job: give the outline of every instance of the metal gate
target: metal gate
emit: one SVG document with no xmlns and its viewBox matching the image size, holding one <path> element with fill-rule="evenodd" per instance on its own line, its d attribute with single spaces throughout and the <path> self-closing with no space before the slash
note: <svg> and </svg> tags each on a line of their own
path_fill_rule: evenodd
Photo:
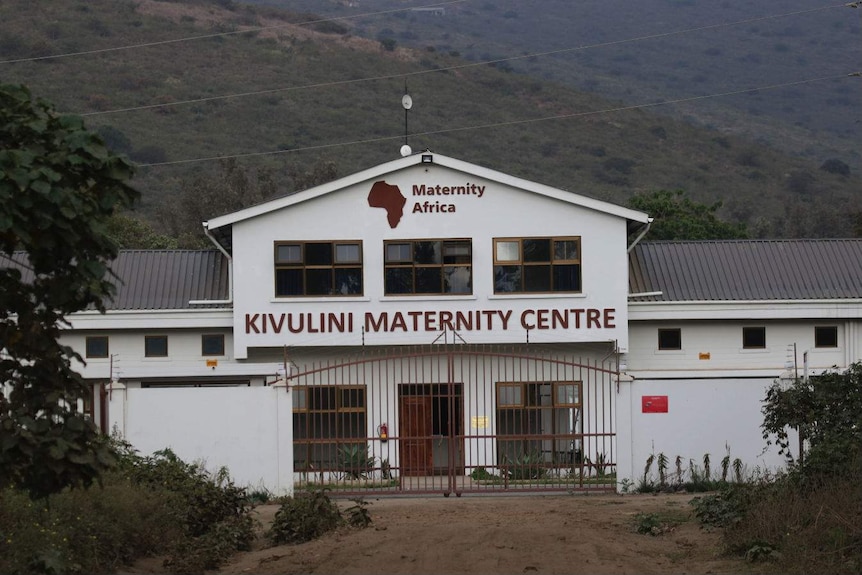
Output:
<svg viewBox="0 0 862 575">
<path fill-rule="evenodd" d="M 617 354 L 613 351 L 599 359 L 583 360 L 565 352 L 566 347 L 507 347 L 441 344 L 428 346 L 365 351 L 359 356 L 298 366 L 287 382 L 293 397 L 292 427 L 295 489 L 328 487 L 333 495 L 444 494 L 539 491 L 615 490 L 615 418 L 616 414 Z"/>
</svg>

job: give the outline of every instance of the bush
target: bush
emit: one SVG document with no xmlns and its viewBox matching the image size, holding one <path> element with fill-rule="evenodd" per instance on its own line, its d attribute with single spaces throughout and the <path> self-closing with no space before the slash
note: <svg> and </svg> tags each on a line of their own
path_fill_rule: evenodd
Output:
<svg viewBox="0 0 862 575">
<path fill-rule="evenodd" d="M 789 387 L 776 382 L 768 389 L 762 410 L 764 414 L 763 435 L 769 445 L 773 440 L 792 463 L 789 438 L 787 432 L 788 427 L 796 429 L 808 445 L 806 454 L 796 462 L 803 474 L 810 473 L 816 476 L 835 473 L 840 474 L 859 470 L 858 464 L 862 458 L 862 362 L 856 362 L 843 371 L 833 370 L 811 377 L 807 380 L 797 379 Z"/>
<path fill-rule="evenodd" d="M 849 176 L 851 171 L 849 165 L 839 159 L 831 158 L 833 159 L 828 159 L 820 166 L 820 170 L 830 173 L 832 173 L 844 176 Z"/>
<path fill-rule="evenodd" d="M 121 464 L 125 473 L 133 483 L 144 487 L 157 488 L 167 486 L 184 500 L 185 517 L 183 522 L 189 535 L 195 537 L 203 534 L 220 521 L 247 516 L 250 510 L 245 489 L 237 487 L 232 483 L 225 467 L 215 474 L 211 474 L 199 463 L 187 463 L 178 458 L 170 449 L 157 452 L 151 457 L 126 457 Z"/>
<path fill-rule="evenodd" d="M 540 452 L 536 451 L 534 452 L 526 452 L 519 455 L 512 459 L 507 456 L 504 456 L 505 463 L 503 469 L 505 474 L 512 480 L 520 480 L 543 479 L 547 474 L 547 470 L 544 465 L 544 461 Z"/>
<path fill-rule="evenodd" d="M 723 535 L 724 543 L 728 551 L 745 557 L 750 561 L 768 559 L 775 562 L 781 573 L 813 573 L 858 574 L 862 568 L 862 491 L 859 487 L 862 473 L 858 459 L 856 470 L 840 474 L 820 475 L 803 475 L 797 472 L 783 476 L 771 483 L 740 491 L 734 500 L 728 502 L 724 511 L 716 506 L 712 515 L 724 514 L 732 520 L 732 529 L 726 529 Z"/>
<path fill-rule="evenodd" d="M 634 519 L 635 531 L 640 534 L 646 534 L 656 536 L 671 532 L 679 525 L 685 522 L 688 518 L 681 512 L 664 511 L 659 513 L 637 513 Z"/>
<path fill-rule="evenodd" d="M 696 516 L 702 525 L 722 528 L 731 527 L 741 521 L 751 504 L 753 487 L 746 485 L 725 484 L 718 493 L 693 498 L 689 503 L 694 507 Z"/>
<path fill-rule="evenodd" d="M 732 485 L 718 494 L 691 500 L 703 525 L 725 527 L 723 538 L 728 551 L 744 556 L 748 561 L 773 560 L 779 572 L 857 574 L 862 571 L 862 421 L 862 363 L 856 362 L 843 371 L 832 370 L 805 380 L 796 380 L 789 386 L 777 383 L 768 390 L 764 403 L 764 440 L 776 442 L 782 452 L 788 455 L 789 471 L 771 480 L 749 485 Z M 789 457 L 788 427 L 798 430 L 807 445 L 806 453 L 795 461 Z"/>
<path fill-rule="evenodd" d="M 374 468 L 376 457 L 368 455 L 367 446 L 364 444 L 352 444 L 340 445 L 338 449 L 338 469 L 343 472 L 350 478 L 355 479 L 364 478 Z"/>
<path fill-rule="evenodd" d="M 275 515 L 272 525 L 265 535 L 272 544 L 299 543 L 312 540 L 344 524 L 343 520 L 337 506 L 333 503 L 324 490 L 314 490 L 309 492 L 300 493 L 293 497 L 286 497 Z"/>
<path fill-rule="evenodd" d="M 32 501 L 22 492 L 11 489 L 0 491 L 0 573 L 98 573 L 113 572 L 136 559 L 163 551 L 183 535 L 177 515 L 178 503 L 174 495 L 165 490 L 147 490 L 130 487 L 127 480 L 118 474 L 109 474 L 104 477 L 104 487 L 62 492 L 50 498 L 50 507 Z"/>
<path fill-rule="evenodd" d="M 169 451 L 160 452 L 152 457 L 139 457 L 128 444 L 114 440 L 112 448 L 117 454 L 119 463 L 114 470 L 104 475 L 102 488 L 66 490 L 38 503 L 30 500 L 25 492 L 8 488 L 0 492 L 0 573 L 98 573 L 113 572 L 141 557 L 166 554 L 165 568 L 173 572 L 186 573 L 215 568 L 235 551 L 248 549 L 255 534 L 245 491 L 232 485 L 225 469 L 213 476 L 197 464 L 186 464 Z"/>
</svg>

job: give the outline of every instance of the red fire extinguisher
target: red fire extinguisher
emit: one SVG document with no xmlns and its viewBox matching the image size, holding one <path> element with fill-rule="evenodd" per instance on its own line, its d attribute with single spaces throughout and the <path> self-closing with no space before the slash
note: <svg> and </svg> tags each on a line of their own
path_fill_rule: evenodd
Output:
<svg viewBox="0 0 862 575">
<path fill-rule="evenodd" d="M 385 421 L 378 426 L 378 435 L 381 441 L 381 443 L 385 443 L 388 439 L 389 432 L 388 431 L 388 425 Z"/>
</svg>

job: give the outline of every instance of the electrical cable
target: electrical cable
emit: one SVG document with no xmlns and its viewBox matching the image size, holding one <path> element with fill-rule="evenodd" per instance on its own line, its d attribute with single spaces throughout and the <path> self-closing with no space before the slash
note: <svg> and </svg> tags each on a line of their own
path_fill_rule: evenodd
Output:
<svg viewBox="0 0 862 575">
<path fill-rule="evenodd" d="M 809 79 L 705 95 L 696 96 L 643 104 L 638 104 L 591 111 L 557 115 L 538 118 L 500 122 L 421 132 L 411 134 L 411 138 L 501 127 L 505 127 L 552 120 L 563 120 L 588 116 L 643 109 L 675 104 L 685 103 L 708 99 L 802 85 L 845 78 L 862 76 L 862 72 L 852 72 L 850 73 Z M 324 149 L 361 144 L 369 144 L 402 139 L 404 134 L 343 142 L 308 146 L 293 149 L 225 155 L 143 164 L 137 164 L 138 167 L 158 167 L 226 159 L 255 157 Z"/>
<path fill-rule="evenodd" d="M 429 74 L 446 72 L 531 58 L 611 46 L 704 31 L 708 30 L 809 13 L 846 6 L 845 4 L 840 4 L 793 12 L 756 17 L 727 23 L 716 24 L 620 40 L 534 53 L 477 62 L 472 62 L 452 66 L 412 72 L 346 80 L 339 80 L 299 86 L 286 87 L 199 98 L 165 103 L 153 104 L 100 111 L 76 113 L 81 116 L 93 116 L 179 106 L 235 98 L 309 89 L 338 86 L 356 83 L 395 79 L 404 79 Z"/>
<path fill-rule="evenodd" d="M 355 15 L 293 23 L 289 23 L 209 34 L 123 46 L 43 56 L 4 60 L 0 60 L 0 64 L 19 63 L 97 54 L 178 43 L 183 42 L 257 32 L 291 26 L 303 26 L 326 22 L 395 13 L 417 9 L 439 7 L 464 2 L 468 0 L 449 0 L 449 1 L 436 4 L 366 13 Z"/>
</svg>

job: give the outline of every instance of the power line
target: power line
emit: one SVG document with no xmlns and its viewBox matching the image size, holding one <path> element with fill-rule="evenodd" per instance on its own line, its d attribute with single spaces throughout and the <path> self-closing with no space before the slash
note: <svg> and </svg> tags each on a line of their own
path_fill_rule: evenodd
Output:
<svg viewBox="0 0 862 575">
<path fill-rule="evenodd" d="M 502 127 L 554 120 L 563 120 L 581 117 L 650 108 L 691 102 L 708 99 L 756 92 L 852 77 L 862 77 L 862 71 L 809 79 L 705 95 L 674 99 L 651 103 L 630 105 L 591 111 L 557 115 L 538 118 L 500 122 L 429 131 L 410 134 L 412 138 Z M 323 144 L 291 149 L 215 156 L 182 160 L 144 164 L 137 164 L 138 167 L 157 167 L 235 158 L 246 158 L 316 150 L 361 144 L 368 144 L 403 139 L 403 135 L 388 136 L 328 144 Z"/>
<path fill-rule="evenodd" d="M 101 111 L 78 113 L 82 116 L 93 116 L 178 106 L 235 98 L 309 89 L 331 87 L 356 83 L 408 78 L 428 74 L 446 72 L 537 57 L 554 55 L 577 51 L 606 47 L 703 31 L 810 13 L 847 6 L 845 3 L 773 15 L 762 16 L 726 23 L 714 24 L 674 31 L 631 38 L 521 55 L 497 59 L 466 63 L 447 67 L 347 80 L 341 80 L 296 86 L 278 88 L 191 99 L 166 103 L 152 104 Z"/>
<path fill-rule="evenodd" d="M 156 46 L 205 39 L 257 32 L 293 26 L 304 26 L 318 23 L 381 15 L 414 10 L 414 9 L 442 7 L 453 4 L 464 2 L 468 0 L 451 0 L 434 4 L 374 12 L 294 23 L 290 23 L 225 32 L 215 33 L 188 37 L 107 48 L 43 56 L 6 60 L 0 60 L 0 64 L 27 62 L 97 54 Z"/>
</svg>

